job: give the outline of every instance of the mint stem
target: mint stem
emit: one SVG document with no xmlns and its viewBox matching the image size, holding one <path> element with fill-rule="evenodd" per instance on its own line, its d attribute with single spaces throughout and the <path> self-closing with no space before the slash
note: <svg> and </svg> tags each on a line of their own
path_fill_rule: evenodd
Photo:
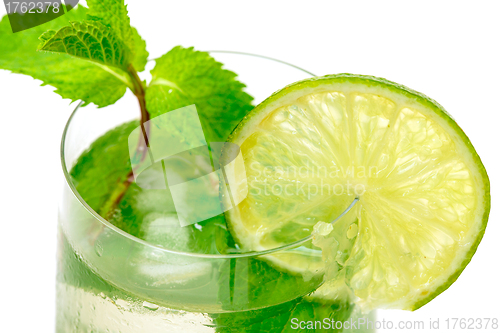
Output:
<svg viewBox="0 0 500 333">
<path fill-rule="evenodd" d="M 149 143 L 148 135 L 150 115 L 146 108 L 145 91 L 144 87 L 134 67 L 130 64 L 127 69 L 129 74 L 132 79 L 132 82 L 134 86 L 133 93 L 137 98 L 139 103 L 141 115 L 140 124 L 143 133 L 144 141 L 143 143 L 140 139 L 137 149 L 141 155 L 141 163 L 147 154 Z M 107 204 L 105 204 L 101 210 L 101 214 L 107 221 L 111 218 L 113 213 L 120 203 L 134 179 L 134 174 L 131 169 L 124 181 L 118 184 L 114 191 L 112 192 Z"/>
<path fill-rule="evenodd" d="M 145 153 L 146 149 L 149 145 L 147 133 L 149 130 L 149 124 L 147 124 L 150 118 L 149 113 L 146 108 L 145 91 L 141 81 L 134 67 L 130 64 L 128 67 L 128 71 L 132 79 L 134 87 L 134 93 L 138 99 L 140 107 L 141 115 L 141 126 L 145 140 L 146 145 L 147 147 L 141 146 L 137 148 L 141 150 L 142 156 L 143 159 L 146 155 Z"/>
</svg>

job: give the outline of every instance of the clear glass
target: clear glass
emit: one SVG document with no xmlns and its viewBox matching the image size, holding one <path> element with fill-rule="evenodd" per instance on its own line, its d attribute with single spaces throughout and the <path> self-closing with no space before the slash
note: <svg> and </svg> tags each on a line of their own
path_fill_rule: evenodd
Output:
<svg viewBox="0 0 500 333">
<path fill-rule="evenodd" d="M 78 191 L 71 171 L 81 154 L 85 152 L 94 141 L 115 127 L 137 119 L 139 111 L 135 97 L 129 93 L 113 106 L 100 109 L 90 106 L 76 109 L 68 121 L 62 140 L 61 155 L 66 182 L 59 211 L 59 236 L 57 294 L 57 332 L 265 332 L 271 330 L 255 324 L 265 319 L 276 320 L 276 314 L 288 311 L 287 304 L 293 305 L 296 300 L 315 291 L 323 282 L 324 265 L 320 252 L 307 250 L 312 247 L 311 236 L 286 246 L 262 252 L 244 252 L 236 248 L 224 253 L 197 253 L 164 247 L 133 236 L 120 229 L 99 215 L 82 197 Z M 247 92 L 255 97 L 255 104 L 288 84 L 311 76 L 311 73 L 286 63 L 264 57 L 240 53 L 213 51 L 212 55 L 229 69 L 233 70 L 247 86 Z M 280 275 L 259 274 L 258 270 L 262 262 L 270 263 L 291 258 L 307 263 L 310 274 L 296 274 L 286 280 Z M 273 293 L 283 283 L 295 285 L 288 293 Z M 285 322 L 283 327 L 291 328 L 291 322 Z M 257 288 L 261 297 L 253 297 Z M 356 310 L 349 316 L 360 316 Z M 269 310 L 269 319 L 264 313 Z"/>
</svg>

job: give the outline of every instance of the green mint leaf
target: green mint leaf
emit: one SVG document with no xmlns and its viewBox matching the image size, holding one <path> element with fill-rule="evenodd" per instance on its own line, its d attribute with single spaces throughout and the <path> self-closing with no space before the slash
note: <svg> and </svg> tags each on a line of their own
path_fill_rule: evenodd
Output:
<svg viewBox="0 0 500 333">
<path fill-rule="evenodd" d="M 103 69 L 115 76 L 133 90 L 134 86 L 128 72 L 130 52 L 122 42 L 113 35 L 111 28 L 99 22 L 93 21 L 83 21 L 81 22 L 71 22 L 71 26 L 67 26 L 62 28 L 56 32 L 50 30 L 46 32 L 40 37 L 41 43 L 38 50 L 59 53 L 64 53 L 76 57 L 94 62 L 102 66 Z"/>
<path fill-rule="evenodd" d="M 77 190 L 85 201 L 98 213 L 102 213 L 101 211 L 115 190 L 124 183 L 131 168 L 128 146 L 128 138 L 131 132 L 139 125 L 139 121 L 133 121 L 116 127 L 94 141 L 90 147 L 82 153 L 71 170 L 70 174 L 74 181 Z"/>
<path fill-rule="evenodd" d="M 134 38 L 134 48 L 132 49 L 134 53 L 134 57 L 132 63 L 133 66 L 136 71 L 141 72 L 145 70 L 145 67 L 148 60 L 149 54 L 146 48 L 146 43 L 144 39 L 142 39 L 137 30 L 137 29 L 132 27 L 133 34 Z"/>
<path fill-rule="evenodd" d="M 177 46 L 157 60 L 155 68 L 151 71 L 152 75 L 152 80 L 146 92 L 146 102 L 149 113 L 153 117 L 188 105 L 195 104 L 208 142 L 217 142 L 224 141 L 239 122 L 253 107 L 251 103 L 253 98 L 243 91 L 245 85 L 236 80 L 236 74 L 228 70 L 222 68 L 222 64 L 214 60 L 208 53 L 196 51 L 192 48 L 185 48 Z"/>
<path fill-rule="evenodd" d="M 40 38 L 42 42 L 38 50 L 43 51 L 66 53 L 73 56 L 93 61 L 104 65 L 116 67 L 126 71 L 129 63 L 129 52 L 123 43 L 114 36 L 110 28 L 99 22 L 93 21 L 84 21 L 80 22 L 70 22 L 71 26 L 62 27 L 58 32 L 50 31 L 45 32 Z"/>
<path fill-rule="evenodd" d="M 63 54 L 37 52 L 37 47 L 40 43 L 39 36 L 43 34 L 43 39 L 51 39 L 56 31 L 42 34 L 48 30 L 56 30 L 68 24 L 68 21 L 80 21 L 86 19 L 87 9 L 81 5 L 61 17 L 36 27 L 13 34 L 7 16 L 0 21 L 0 69 L 5 69 L 15 73 L 28 75 L 36 79 L 43 81 L 43 85 L 50 85 L 56 88 L 56 93 L 72 101 L 83 100 L 85 105 L 92 103 L 100 107 L 111 105 L 121 98 L 125 93 L 127 85 L 114 72 L 110 73 L 95 63 Z"/>
<path fill-rule="evenodd" d="M 261 308 L 285 302 L 290 300 L 291 295 L 305 295 L 320 286 L 324 279 L 321 274 L 317 275 L 306 281 L 301 275 L 294 275 L 276 270 L 272 265 L 261 259 L 250 258 L 245 258 L 231 259 L 221 266 L 221 272 L 219 282 L 218 300 L 222 305 L 223 309 L 229 311 L 243 311 L 248 308 Z"/>
<path fill-rule="evenodd" d="M 87 3 L 89 7 L 89 19 L 96 20 L 102 20 L 112 28 L 117 38 L 121 40 L 131 52 L 131 62 L 134 68 L 139 72 L 144 71 L 149 54 L 146 50 L 146 43 L 140 36 L 135 28 L 131 27 L 127 7 L 124 2 L 124 0 L 88 0 Z"/>
<path fill-rule="evenodd" d="M 238 333 L 242 332 L 253 333 L 258 333 L 262 332 L 271 333 L 340 333 L 344 330 L 335 328 L 335 322 L 339 321 L 343 322 L 348 319 L 354 307 L 351 304 L 342 302 L 338 303 L 326 303 L 310 302 L 300 298 L 295 300 L 263 309 L 239 312 L 225 313 L 217 315 L 211 315 L 216 325 L 216 333 Z M 322 327 L 313 328 L 316 321 L 321 321 Z M 302 329 L 296 325 L 303 321 Z M 356 330 L 356 332 L 362 333 L 364 330 Z M 329 322 L 328 326 L 323 325 L 325 322 Z M 331 323 L 333 320 L 333 327 Z"/>
<path fill-rule="evenodd" d="M 323 330 L 295 330 L 291 326 L 291 319 L 296 318 L 300 321 L 309 321 L 322 320 L 326 318 L 343 321 L 349 317 L 352 307 L 348 301 L 337 300 L 333 301 L 322 301 L 313 299 L 309 297 L 299 298 L 289 301 L 285 301 L 291 295 L 304 294 L 317 288 L 322 282 L 321 276 L 305 282 L 302 277 L 278 271 L 264 261 L 251 258 L 238 258 L 221 267 L 221 280 L 219 280 L 219 291 L 218 298 L 225 310 L 243 310 L 241 311 L 211 315 L 216 325 L 218 333 L 236 333 L 245 328 L 245 332 L 267 332 L 272 333 L 295 332 L 323 332 Z M 262 308 L 257 310 L 244 311 L 247 307 Z M 324 330 L 326 332 L 339 332 L 336 330 Z M 226 279 L 233 279 L 232 283 Z M 227 285 L 232 287 L 227 289 Z"/>
</svg>

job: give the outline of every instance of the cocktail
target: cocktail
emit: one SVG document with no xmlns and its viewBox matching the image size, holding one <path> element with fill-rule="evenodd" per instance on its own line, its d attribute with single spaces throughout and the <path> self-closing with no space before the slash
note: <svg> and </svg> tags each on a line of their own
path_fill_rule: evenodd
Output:
<svg viewBox="0 0 500 333">
<path fill-rule="evenodd" d="M 132 171 L 131 154 L 138 148 L 129 146 L 141 141 L 132 135 L 139 126 L 137 108 L 132 98 L 126 98 L 118 104 L 104 109 L 78 107 L 69 121 L 64 135 L 61 153 L 67 184 L 60 208 L 59 266 L 57 291 L 58 309 L 57 329 L 61 332 L 73 331 L 172 332 L 182 330 L 188 332 L 268 332 L 291 329 L 293 317 L 298 323 L 321 318 L 324 329 L 362 314 L 350 302 L 342 299 L 323 299 L 313 293 L 323 284 L 324 266 L 320 249 L 312 245 L 312 238 L 301 240 L 291 237 L 289 243 L 262 251 L 250 251 L 238 247 L 227 228 L 219 198 L 219 167 L 212 166 L 206 145 L 189 149 L 179 147 L 180 153 L 170 155 L 142 170 L 136 166 L 137 181 L 131 184 L 106 221 L 103 217 L 111 202 L 116 200 L 115 191 L 123 177 Z M 280 80 L 294 81 L 312 76 L 307 72 L 277 61 L 246 54 L 211 52 L 236 69 L 241 64 L 240 72 L 247 82 L 248 91 L 255 96 L 266 96 L 284 84 Z M 155 123 L 154 118 L 148 127 L 149 145 L 156 154 L 192 139 L 190 131 L 175 132 L 175 127 L 158 128 L 166 122 Z M 171 124 L 184 123 L 183 128 L 197 128 L 195 106 L 186 106 Z M 307 273 L 286 272 L 273 266 L 281 260 L 298 260 L 309 263 L 302 267 Z M 217 159 L 216 149 L 223 150 L 220 144 L 210 142 L 211 159 Z M 157 167 L 165 166 L 170 181 L 166 187 L 163 173 Z M 178 186 L 188 179 L 198 181 L 179 190 Z M 269 80 L 262 82 L 262 75 L 268 75 Z M 242 161 L 237 158 L 232 159 L 233 164 Z M 215 199 L 215 207 L 209 203 Z"/>
<path fill-rule="evenodd" d="M 468 264 L 484 233 L 490 208 L 489 182 L 485 169 L 466 135 L 437 102 L 404 86 L 380 78 L 349 74 L 318 76 L 286 63 L 260 56 L 230 52 L 203 52 L 177 46 L 155 61 L 150 82 L 140 79 L 149 60 L 144 41 L 130 24 L 124 3 L 88 0 L 89 9 L 80 6 L 47 23 L 24 32 L 2 35 L 0 66 L 15 72 L 28 74 L 58 88 L 56 92 L 66 98 L 82 101 L 70 118 L 63 135 L 61 155 L 66 184 L 60 208 L 57 331 L 138 332 L 371 332 L 376 328 L 374 308 L 419 309 L 449 287 Z M 39 60 L 33 61 L 38 42 Z M 7 19 L 0 23 L 3 33 Z"/>
</svg>

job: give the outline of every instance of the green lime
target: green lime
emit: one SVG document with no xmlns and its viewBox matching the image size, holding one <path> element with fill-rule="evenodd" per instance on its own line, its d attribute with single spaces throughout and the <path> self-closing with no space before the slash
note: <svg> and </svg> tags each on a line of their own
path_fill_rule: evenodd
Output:
<svg viewBox="0 0 500 333">
<path fill-rule="evenodd" d="M 361 306 L 368 309 L 377 308 L 417 309 L 431 300 L 451 285 L 470 261 L 484 233 L 490 208 L 489 180 L 479 157 L 464 132 L 440 105 L 424 95 L 384 79 L 360 75 L 340 74 L 309 79 L 292 84 L 277 92 L 260 104 L 240 123 L 227 141 L 240 145 L 245 168 L 238 168 L 240 175 L 228 175 L 233 179 L 244 177 L 248 190 L 245 198 L 226 214 L 230 230 L 241 247 L 248 250 L 259 251 L 284 245 L 315 233 L 315 245 L 322 249 L 323 260 L 327 262 L 326 277 L 337 282 L 324 285 L 319 296 L 329 297 L 328 285 L 337 286 L 341 281 Z M 268 258 L 281 269 L 304 275 L 316 265 L 298 257 L 276 255 Z M 331 227 L 322 222 L 332 222 L 357 196 L 360 200 L 349 213 Z"/>
</svg>

